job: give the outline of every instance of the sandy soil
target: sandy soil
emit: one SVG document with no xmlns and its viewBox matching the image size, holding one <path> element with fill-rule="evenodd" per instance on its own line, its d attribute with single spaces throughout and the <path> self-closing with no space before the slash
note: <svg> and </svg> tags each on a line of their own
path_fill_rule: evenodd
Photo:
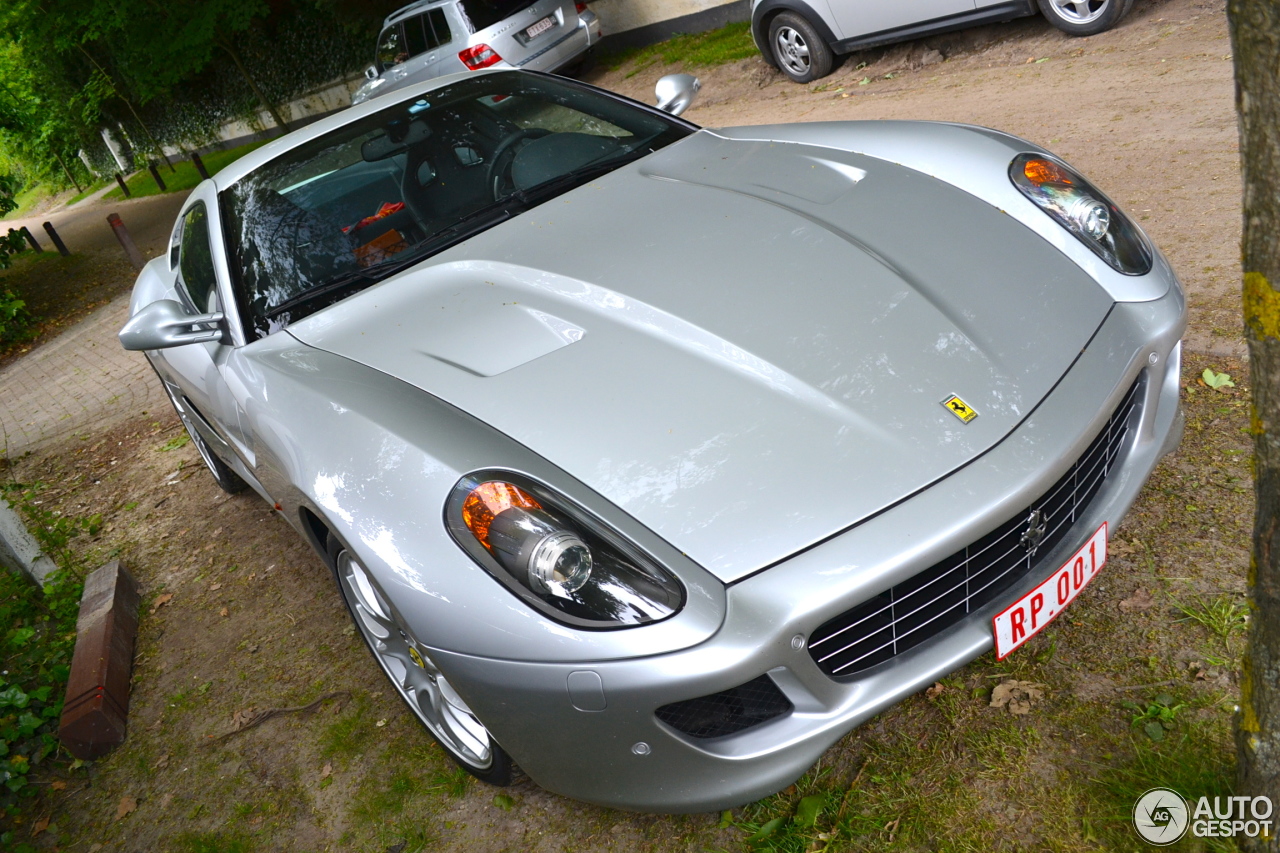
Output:
<svg viewBox="0 0 1280 853">
<path fill-rule="evenodd" d="M 145 586 L 128 744 L 88 769 L 56 772 L 69 786 L 42 800 L 52 821 L 35 843 L 74 851 L 212 850 L 596 850 L 739 849 L 746 834 L 715 816 L 661 817 L 627 815 L 563 800 L 526 782 L 507 791 L 510 801 L 459 776 L 392 695 L 349 623 L 327 567 L 254 495 L 225 496 L 205 473 L 171 411 L 146 413 L 109 431 L 89 430 L 13 464 L 1 477 L 48 483 L 44 499 L 68 514 L 102 513 L 108 524 L 83 557 L 89 565 L 118 555 Z M 1190 366 L 1244 373 L 1236 277 L 1239 200 L 1229 46 L 1222 0 L 1141 0 L 1120 30 L 1084 41 L 1067 39 L 1038 18 L 851 57 L 829 78 L 811 86 L 793 86 L 756 58 L 702 70 L 703 95 L 687 117 L 708 126 L 842 119 L 911 118 L 974 122 L 1024 135 L 1065 155 L 1134 214 L 1171 259 L 1191 294 Z M 1128 737 L 1128 717 L 1113 713 L 1125 685 L 1170 678 L 1156 658 L 1181 672 L 1201 662 L 1200 637 L 1173 629 L 1168 605 L 1141 605 L 1152 589 L 1161 603 L 1176 580 L 1179 595 L 1237 593 L 1243 586 L 1248 505 L 1242 386 L 1220 397 L 1202 389 L 1192 397 L 1188 450 L 1162 468 L 1130 521 L 1108 578 L 1060 632 L 1064 651 L 1044 679 L 1061 683 L 1060 718 L 1042 718 L 1037 774 L 1094 772 L 1072 762 L 1092 752 L 1078 737 L 1081 716 L 1112 715 L 1098 736 Z M 948 737 L 932 701 L 919 696 L 845 739 L 823 762 L 856 779 L 882 739 Z M 1036 846 L 1046 835 L 1034 796 L 1005 780 L 987 807 L 1000 823 L 1027 827 L 1013 841 Z M 654 80 L 678 66 L 596 72 L 593 81 L 648 101 Z M 233 734 L 237 712 L 302 706 L 338 690 L 313 711 L 285 714 Z M 1234 688 L 1229 677 L 1210 671 L 1215 692 L 1199 706 L 1208 720 L 1222 720 L 1221 705 Z M 989 660 L 960 674 L 977 697 Z M 980 698 L 960 717 L 976 720 L 987 710 Z M 921 65 L 935 48 L 946 61 Z M 973 784 L 996 785 L 984 770 Z"/>
</svg>

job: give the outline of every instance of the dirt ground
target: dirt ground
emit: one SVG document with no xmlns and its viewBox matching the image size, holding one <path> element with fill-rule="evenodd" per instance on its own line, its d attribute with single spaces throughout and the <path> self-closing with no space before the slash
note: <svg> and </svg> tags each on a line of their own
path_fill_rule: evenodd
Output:
<svg viewBox="0 0 1280 853">
<path fill-rule="evenodd" d="M 974 122 L 1023 135 L 1063 154 L 1137 217 L 1167 255 L 1187 286 L 1192 314 L 1186 345 L 1188 433 L 1182 451 L 1162 464 L 1118 536 L 1108 569 L 1051 631 L 1002 664 L 989 655 L 849 734 L 797 787 L 726 815 L 637 816 L 567 801 L 525 782 L 501 792 L 471 781 L 449 764 L 394 696 L 355 634 L 325 565 L 256 496 L 224 496 L 207 475 L 171 411 L 153 411 L 105 431 L 87 425 L 75 436 L 11 462 L 0 478 L 47 484 L 41 499 L 68 515 L 102 514 L 107 524 L 95 541 L 80 540 L 86 564 L 119 557 L 144 584 L 144 600 L 127 744 L 88 768 L 57 767 L 45 781 L 67 783 L 40 801 L 49 824 L 31 843 L 64 851 L 575 851 L 935 849 L 1139 849 L 1127 820 L 1134 793 L 1161 783 L 1223 793 L 1232 772 L 1229 732 L 1251 509 L 1246 379 L 1238 297 L 1239 188 L 1230 58 L 1223 0 L 1139 0 L 1122 28 L 1087 40 L 1066 39 L 1038 18 L 851 56 L 831 77 L 810 86 L 794 86 L 756 58 L 713 69 L 691 69 L 703 79 L 702 95 L 687 117 L 706 126 L 825 120 L 911 118 Z M 626 67 L 594 74 L 593 82 L 648 101 L 656 78 L 679 66 Z M 991 687 L 1010 678 L 1035 683 L 1044 694 L 1025 716 L 990 707 Z M 1156 742 L 1142 733 L 1167 692 L 1180 708 L 1168 714 L 1168 737 Z M 792 820 L 804 796 L 821 796 L 825 807 L 813 827 Z M 1237 385 L 1217 393 L 1195 382 L 1206 366 L 1232 375 Z M 270 708 L 287 711 L 238 732 L 235 724 Z M 751 835 L 776 818 L 774 833 L 749 844 Z"/>
</svg>

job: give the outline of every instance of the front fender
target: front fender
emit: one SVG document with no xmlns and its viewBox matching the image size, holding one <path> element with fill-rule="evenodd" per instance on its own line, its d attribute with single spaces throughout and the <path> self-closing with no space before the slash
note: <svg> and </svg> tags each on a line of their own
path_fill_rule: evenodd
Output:
<svg viewBox="0 0 1280 853">
<path fill-rule="evenodd" d="M 717 633 L 726 603 L 723 584 L 607 501 L 514 441 L 439 399 L 366 366 L 305 345 L 283 332 L 244 347 L 244 383 L 249 392 L 245 409 L 256 452 L 258 477 L 291 523 L 306 535 L 303 508 L 315 513 L 354 552 L 421 641 L 431 646 L 482 657 L 513 660 L 570 661 L 612 659 L 655 654 L 697 645 Z M 615 631 L 582 631 L 568 628 L 535 612 L 491 577 L 458 547 L 444 528 L 445 500 L 463 474 L 483 468 L 507 469 L 543 482 L 586 507 L 682 580 L 688 594 L 687 606 L 676 616 L 653 625 Z"/>
</svg>

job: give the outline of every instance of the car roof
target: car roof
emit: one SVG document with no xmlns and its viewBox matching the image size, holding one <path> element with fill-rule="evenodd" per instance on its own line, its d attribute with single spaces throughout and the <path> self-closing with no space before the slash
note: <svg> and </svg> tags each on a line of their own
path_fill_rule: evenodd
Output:
<svg viewBox="0 0 1280 853">
<path fill-rule="evenodd" d="M 399 9 L 385 18 L 382 26 L 384 29 L 389 26 L 417 13 L 429 8 L 443 6 L 453 2 L 453 0 L 418 0 L 418 2 L 412 3 Z"/>
</svg>

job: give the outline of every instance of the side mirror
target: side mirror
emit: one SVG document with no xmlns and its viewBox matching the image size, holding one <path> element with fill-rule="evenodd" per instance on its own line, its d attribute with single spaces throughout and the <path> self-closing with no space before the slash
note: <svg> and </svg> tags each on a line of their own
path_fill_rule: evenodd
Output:
<svg viewBox="0 0 1280 853">
<path fill-rule="evenodd" d="M 655 89 L 656 105 L 658 109 L 668 112 L 673 115 L 680 115 L 690 106 L 699 90 L 701 85 L 699 79 L 689 74 L 674 74 L 664 76 L 658 80 Z"/>
<path fill-rule="evenodd" d="M 179 302 L 165 299 L 150 303 L 133 316 L 117 335 L 124 349 L 134 351 L 163 349 L 197 343 L 224 341 L 224 333 L 221 327 L 210 329 L 196 327 L 221 324 L 224 318 L 222 312 L 200 315 L 189 315 Z"/>
<path fill-rule="evenodd" d="M 375 66 L 369 65 L 364 71 L 364 75 L 367 79 L 371 80 L 375 79 L 379 76 L 377 70 Z"/>
</svg>

